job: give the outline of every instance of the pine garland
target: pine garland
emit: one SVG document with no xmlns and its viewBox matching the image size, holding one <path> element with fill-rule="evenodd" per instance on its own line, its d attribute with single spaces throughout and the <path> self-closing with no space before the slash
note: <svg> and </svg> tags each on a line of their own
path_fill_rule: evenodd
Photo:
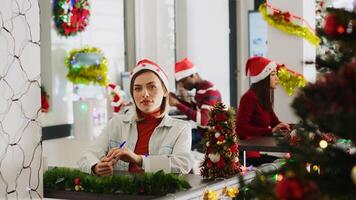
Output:
<svg viewBox="0 0 356 200">
<path fill-rule="evenodd" d="M 112 176 L 104 177 L 93 176 L 80 171 L 62 167 L 55 167 L 55 168 L 47 170 L 44 174 L 43 180 L 45 189 L 66 190 L 70 190 L 74 191 L 75 185 L 75 179 L 79 179 L 82 191 L 96 193 L 106 193 L 139 194 L 162 196 L 169 193 L 174 193 L 178 191 L 191 188 L 190 184 L 187 182 L 185 177 L 172 174 L 166 174 L 162 171 L 154 173 L 116 175 Z"/>
</svg>

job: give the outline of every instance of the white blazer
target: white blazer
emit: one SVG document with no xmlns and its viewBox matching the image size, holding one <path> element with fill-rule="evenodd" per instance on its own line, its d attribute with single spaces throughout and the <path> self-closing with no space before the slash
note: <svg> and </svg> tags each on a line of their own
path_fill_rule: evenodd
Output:
<svg viewBox="0 0 356 200">
<path fill-rule="evenodd" d="M 160 124 L 155 129 L 149 141 L 149 154 L 147 157 L 143 156 L 143 170 L 148 165 L 151 159 L 159 157 L 162 162 L 171 162 L 171 167 L 170 171 L 173 173 L 180 173 L 187 174 L 191 170 L 193 161 L 191 150 L 191 144 L 192 140 L 191 135 L 191 128 L 188 122 L 182 120 L 170 118 L 167 113 L 163 118 Z M 100 160 L 112 147 L 117 147 L 125 141 L 125 146 L 131 150 L 134 151 L 136 145 L 138 133 L 137 132 L 137 124 L 133 117 L 132 113 L 128 112 L 127 114 L 115 116 L 107 124 L 93 146 L 89 147 L 78 162 L 79 168 L 82 172 L 91 173 L 91 167 L 100 161 Z M 115 166 L 115 170 L 128 171 L 129 163 L 119 160 Z"/>
</svg>

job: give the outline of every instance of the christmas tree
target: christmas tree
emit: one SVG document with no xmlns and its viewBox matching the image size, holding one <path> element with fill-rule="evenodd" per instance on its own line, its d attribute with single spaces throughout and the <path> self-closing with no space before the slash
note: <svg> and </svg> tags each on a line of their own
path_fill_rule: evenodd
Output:
<svg viewBox="0 0 356 200">
<path fill-rule="evenodd" d="M 323 38 L 322 48 L 316 62 L 320 75 L 315 84 L 309 84 L 303 88 L 293 101 L 292 106 L 301 120 L 289 136 L 281 140 L 281 145 L 287 145 L 291 152 L 282 168 L 273 172 L 259 174 L 250 185 L 241 182 L 239 199 L 247 198 L 268 199 L 351 199 L 356 198 L 356 154 L 354 145 L 356 140 L 356 35 L 356 11 L 328 7 L 325 17 L 318 31 L 318 35 Z"/>
<path fill-rule="evenodd" d="M 221 103 L 217 103 L 210 112 L 210 119 L 208 123 L 209 128 L 206 134 L 204 139 L 206 148 L 205 149 L 206 154 L 205 159 L 201 167 L 201 175 L 206 179 L 214 179 L 218 177 L 228 177 L 237 173 L 240 172 L 239 165 L 240 167 L 238 156 L 238 139 L 235 130 L 235 111 L 231 108 L 227 109 L 225 105 Z"/>
</svg>

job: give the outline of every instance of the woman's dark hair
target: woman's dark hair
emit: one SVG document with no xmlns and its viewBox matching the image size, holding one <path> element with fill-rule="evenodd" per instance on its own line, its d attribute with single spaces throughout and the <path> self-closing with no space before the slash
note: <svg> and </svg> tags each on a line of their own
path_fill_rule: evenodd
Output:
<svg viewBox="0 0 356 200">
<path fill-rule="evenodd" d="M 251 90 L 255 92 L 256 96 L 257 96 L 259 101 L 262 106 L 266 111 L 270 111 L 272 110 L 274 98 L 273 97 L 273 90 L 271 90 L 270 85 L 270 75 L 264 79 L 256 83 L 253 83 L 250 88 L 251 88 Z"/>
</svg>

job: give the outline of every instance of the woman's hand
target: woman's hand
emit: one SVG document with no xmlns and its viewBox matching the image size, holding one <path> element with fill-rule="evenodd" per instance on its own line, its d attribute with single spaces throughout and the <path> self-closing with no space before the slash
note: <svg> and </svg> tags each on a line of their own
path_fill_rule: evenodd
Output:
<svg viewBox="0 0 356 200">
<path fill-rule="evenodd" d="M 95 174 L 99 176 L 109 176 L 113 174 L 114 168 L 114 163 L 115 165 L 116 161 L 109 160 L 105 157 L 99 161 L 92 169 L 94 173 Z"/>
<path fill-rule="evenodd" d="M 126 148 L 114 148 L 110 150 L 106 157 L 106 159 L 115 161 L 115 163 L 119 160 L 121 160 L 125 162 L 135 163 L 137 166 L 141 167 L 142 165 L 142 158 L 141 156 L 136 154 L 132 151 L 129 149 L 125 147 Z"/>
<path fill-rule="evenodd" d="M 285 123 L 281 122 L 283 123 L 280 123 L 272 129 L 272 132 L 285 131 L 286 131 L 290 132 L 291 130 L 289 124 Z"/>
</svg>

